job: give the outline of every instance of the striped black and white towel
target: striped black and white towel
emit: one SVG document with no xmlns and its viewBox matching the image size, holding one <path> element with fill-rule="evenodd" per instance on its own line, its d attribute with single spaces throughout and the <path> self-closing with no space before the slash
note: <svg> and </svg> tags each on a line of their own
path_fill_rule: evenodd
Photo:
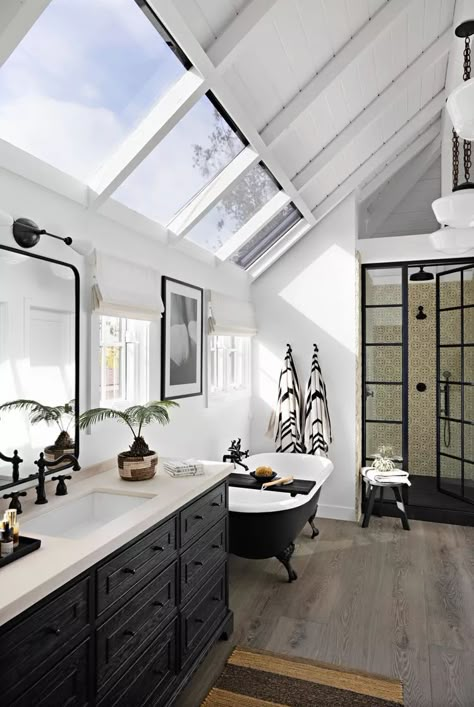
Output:
<svg viewBox="0 0 474 707">
<path fill-rule="evenodd" d="M 291 346 L 287 344 L 287 350 L 282 368 L 280 373 L 277 406 L 271 418 L 269 429 L 273 430 L 275 443 L 277 452 L 302 453 L 303 449 L 301 422 L 301 411 L 300 388 L 295 366 L 293 359 Z"/>
<path fill-rule="evenodd" d="M 304 445 L 307 454 L 327 455 L 329 445 L 332 441 L 332 435 L 326 388 L 322 375 L 318 357 L 318 348 L 315 343 L 314 346 L 310 376 L 306 387 L 305 396 L 304 421 Z"/>
</svg>

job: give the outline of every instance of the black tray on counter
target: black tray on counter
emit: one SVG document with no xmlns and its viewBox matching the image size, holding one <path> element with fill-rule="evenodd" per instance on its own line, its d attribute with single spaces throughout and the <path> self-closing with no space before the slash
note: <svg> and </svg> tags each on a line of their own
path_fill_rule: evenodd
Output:
<svg viewBox="0 0 474 707">
<path fill-rule="evenodd" d="M 282 485 L 272 486 L 269 490 L 278 492 L 289 493 L 293 496 L 298 495 L 296 494 L 308 495 L 317 482 L 303 479 L 294 479 L 293 483 Z M 228 478 L 229 480 L 229 486 L 234 487 L 253 489 L 260 490 L 262 485 L 262 481 L 256 481 L 250 474 L 236 473 L 231 473 Z"/>
<path fill-rule="evenodd" d="M 10 555 L 0 558 L 0 568 L 40 548 L 41 544 L 41 540 L 20 535 L 19 544 Z"/>
</svg>

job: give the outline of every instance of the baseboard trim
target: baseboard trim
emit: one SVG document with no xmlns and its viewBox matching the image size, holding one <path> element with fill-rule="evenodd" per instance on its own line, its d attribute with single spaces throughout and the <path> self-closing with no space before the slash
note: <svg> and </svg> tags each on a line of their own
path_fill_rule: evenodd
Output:
<svg viewBox="0 0 474 707">
<path fill-rule="evenodd" d="M 318 503 L 317 518 L 324 518 L 341 520 L 354 522 L 356 519 L 355 509 L 350 507 L 338 506 Z"/>
</svg>

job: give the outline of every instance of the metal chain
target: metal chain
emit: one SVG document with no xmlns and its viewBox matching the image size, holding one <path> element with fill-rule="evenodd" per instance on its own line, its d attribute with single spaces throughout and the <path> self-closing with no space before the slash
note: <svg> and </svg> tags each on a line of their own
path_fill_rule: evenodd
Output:
<svg viewBox="0 0 474 707">
<path fill-rule="evenodd" d="M 463 144 L 464 160 L 464 166 L 465 182 L 469 182 L 470 177 L 471 159 L 471 141 L 465 139 Z"/>
<path fill-rule="evenodd" d="M 452 134 L 452 150 L 453 172 L 452 174 L 453 178 L 453 190 L 458 186 L 459 170 L 459 138 L 456 132 L 453 127 Z"/>
<path fill-rule="evenodd" d="M 464 58 L 463 65 L 463 80 L 466 81 L 470 79 L 471 75 L 471 55 L 470 42 L 470 38 L 468 35 L 465 39 L 465 46 L 463 54 Z"/>
</svg>

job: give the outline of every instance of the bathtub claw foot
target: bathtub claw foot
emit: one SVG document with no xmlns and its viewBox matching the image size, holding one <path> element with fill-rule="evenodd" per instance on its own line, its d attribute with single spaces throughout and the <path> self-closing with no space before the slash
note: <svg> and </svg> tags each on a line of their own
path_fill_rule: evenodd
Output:
<svg viewBox="0 0 474 707">
<path fill-rule="evenodd" d="M 294 552 L 295 548 L 294 542 L 291 542 L 283 551 L 275 557 L 283 564 L 286 569 L 288 573 L 288 580 L 291 584 L 291 582 L 297 579 L 297 575 L 291 564 L 291 558 Z"/>
<path fill-rule="evenodd" d="M 314 523 L 314 518 L 315 520 L 316 513 L 314 513 L 308 520 L 309 525 L 311 526 L 312 532 L 311 539 L 313 539 L 319 535 L 319 531 L 316 527 Z"/>
</svg>

